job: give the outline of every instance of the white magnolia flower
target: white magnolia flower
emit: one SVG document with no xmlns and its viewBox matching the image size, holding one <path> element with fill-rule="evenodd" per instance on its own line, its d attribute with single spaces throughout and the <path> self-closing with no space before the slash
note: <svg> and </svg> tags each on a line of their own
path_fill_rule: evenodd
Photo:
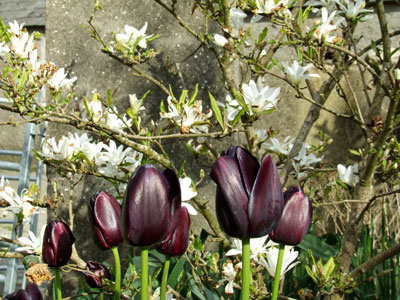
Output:
<svg viewBox="0 0 400 300">
<path fill-rule="evenodd" d="M 341 164 L 337 165 L 337 169 L 339 177 L 340 180 L 345 183 L 351 186 L 353 186 L 357 183 L 359 179 L 358 174 L 358 165 L 356 162 L 356 164 L 348 166 L 347 168 Z"/>
<path fill-rule="evenodd" d="M 237 100 L 231 98 L 230 94 L 226 95 L 225 103 L 219 102 L 218 100 L 218 105 L 226 109 L 226 112 L 228 121 L 233 121 L 238 114 L 241 110 L 242 109 L 240 105 L 237 101 Z"/>
<path fill-rule="evenodd" d="M 105 115 L 104 122 L 107 127 L 109 127 L 114 130 L 118 131 L 122 131 L 126 128 L 131 127 L 133 123 L 133 119 L 128 119 L 125 113 L 122 117 L 122 120 L 118 115 L 118 111 L 116 107 L 111 108 L 113 109 L 110 108 Z"/>
<path fill-rule="evenodd" d="M 134 27 L 133 26 L 125 25 L 124 30 L 125 28 L 125 33 L 117 34 L 116 37 L 117 41 L 129 47 L 133 46 L 136 42 L 137 43 L 139 44 L 137 45 L 143 49 L 147 48 L 147 39 L 148 39 L 153 35 L 146 35 L 145 33 L 147 29 L 147 21 L 144 26 L 139 30 L 138 30 Z"/>
<path fill-rule="evenodd" d="M 258 22 L 263 17 L 262 14 L 270 14 L 282 10 L 284 14 L 286 14 L 290 15 L 290 11 L 286 8 L 288 4 L 289 0 L 281 0 L 277 1 L 273 0 L 256 0 L 257 9 L 256 10 L 256 14 L 252 17 L 251 22 L 252 23 Z"/>
<path fill-rule="evenodd" d="M 181 132 L 185 134 L 190 132 L 195 133 L 207 133 L 208 131 L 209 125 L 204 123 L 212 116 L 212 112 L 210 109 L 206 115 L 202 111 L 202 103 L 199 99 L 199 101 L 195 101 L 190 107 L 188 104 L 185 104 L 184 109 L 184 113 L 182 119 Z"/>
<path fill-rule="evenodd" d="M 60 68 L 54 73 L 48 81 L 48 83 L 52 89 L 56 90 L 57 91 L 63 87 L 69 88 L 77 79 L 77 77 L 76 76 L 70 79 L 66 79 L 67 75 L 65 72 L 64 68 Z"/>
<path fill-rule="evenodd" d="M 247 16 L 248 15 L 239 8 L 233 8 L 233 6 L 230 10 L 230 14 L 231 22 L 232 27 L 238 29 L 243 28 L 244 22 L 244 20 Z"/>
<path fill-rule="evenodd" d="M 36 208 L 31 204 L 32 198 L 27 194 L 27 190 L 23 190 L 20 196 L 9 184 L 8 180 L 5 180 L 4 177 L 1 177 L 0 184 L 0 200 L 4 200 L 10 205 L 2 210 L 12 211 L 14 214 L 18 214 L 22 213 L 24 218 L 24 222 L 29 222 L 29 218 L 36 212 Z"/>
<path fill-rule="evenodd" d="M 189 200 L 197 196 L 197 192 L 193 189 L 192 185 L 192 181 L 189 177 L 185 177 L 183 178 L 179 178 L 180 185 L 181 191 L 182 206 L 186 207 L 188 211 L 189 214 L 193 215 L 197 215 L 197 211 L 196 210 L 192 205 L 188 203 Z"/>
<path fill-rule="evenodd" d="M 260 264 L 264 266 L 271 277 L 275 277 L 277 260 L 278 260 L 279 250 L 278 245 L 270 240 L 267 245 L 267 249 L 265 254 L 267 258 L 261 257 Z M 298 257 L 299 253 L 295 250 L 293 246 L 285 246 L 281 272 L 280 277 L 285 273 L 291 269 L 300 262 L 293 263 Z"/>
<path fill-rule="evenodd" d="M 313 164 L 315 164 L 321 161 L 322 161 L 323 158 L 321 157 L 317 158 L 314 154 L 307 154 L 307 149 L 309 146 L 305 143 L 303 143 L 301 149 L 296 157 L 294 157 L 294 160 L 299 162 L 300 165 L 305 167 L 309 167 Z"/>
<path fill-rule="evenodd" d="M 36 237 L 36 236 L 33 232 L 29 230 L 28 232 L 29 238 L 25 237 L 20 237 L 19 236 L 18 241 L 26 246 L 19 247 L 14 250 L 17 252 L 26 252 L 29 254 L 41 254 L 42 250 L 43 239 L 46 226 L 47 225 L 43 225 L 40 232 L 39 237 Z"/>
<path fill-rule="evenodd" d="M 17 35 L 12 35 L 10 39 L 11 43 L 11 47 L 10 50 L 17 56 L 21 58 L 28 58 L 29 55 L 36 47 L 33 40 L 33 35 L 30 36 L 29 33 L 25 32 L 21 32 L 21 34 Z"/>
<path fill-rule="evenodd" d="M 271 110 L 275 108 L 278 101 L 278 97 L 280 92 L 280 88 L 271 88 L 268 86 L 263 86 L 262 79 L 263 78 L 259 77 L 256 84 L 253 80 L 250 80 L 249 84 L 243 84 L 242 87 L 244 100 L 249 107 L 250 115 L 255 114 L 261 114 L 262 112 Z"/>
<path fill-rule="evenodd" d="M 313 165 L 322 161 L 323 157 L 317 157 L 313 154 L 307 154 L 307 148 L 309 147 L 306 143 L 302 143 L 302 147 L 296 157 L 293 158 L 292 164 L 294 168 L 298 178 L 300 179 L 305 176 L 306 176 L 308 170 L 312 170 L 313 168 L 312 164 Z"/>
<path fill-rule="evenodd" d="M 168 107 L 168 112 L 160 112 L 160 114 L 161 118 L 165 118 L 170 120 L 174 123 L 180 126 L 181 124 L 181 119 L 182 119 L 175 105 L 172 101 L 172 97 L 170 96 L 169 95 L 167 99 Z"/>
<path fill-rule="evenodd" d="M 40 71 L 40 65 L 41 65 L 38 61 L 38 56 L 37 49 L 34 49 L 29 55 L 28 66 L 30 67 L 33 76 L 37 76 Z"/>
<path fill-rule="evenodd" d="M 135 115 L 137 115 L 139 111 L 143 110 L 146 108 L 142 106 L 143 102 L 143 100 L 136 97 L 136 94 L 129 94 L 129 99 L 131 112 Z"/>
<path fill-rule="evenodd" d="M 400 78 L 400 69 L 398 68 L 397 67 L 394 71 L 394 76 L 395 80 L 398 80 L 399 82 Z"/>
<path fill-rule="evenodd" d="M 314 7 L 312 10 L 312 12 L 317 14 L 319 15 L 321 14 L 320 7 L 327 7 L 325 8 L 329 11 L 335 10 L 336 8 L 336 6 L 337 0 L 310 0 L 306 2 L 305 3 L 304 5 L 305 7 L 310 6 Z"/>
<path fill-rule="evenodd" d="M 332 12 L 329 16 L 326 7 L 322 7 L 321 10 L 321 16 L 322 20 L 319 20 L 315 21 L 314 25 L 319 25 L 316 29 L 314 33 L 314 37 L 321 41 L 324 40 L 328 42 L 334 42 L 337 37 L 338 36 L 331 36 L 332 32 L 337 31 L 338 27 L 343 20 L 343 18 L 339 18 L 334 24 L 333 20 L 337 11 Z"/>
<path fill-rule="evenodd" d="M 129 148 L 124 149 L 123 145 L 119 145 L 118 148 L 114 140 L 110 140 L 108 145 L 103 144 L 103 149 L 106 150 L 99 153 L 95 161 L 98 168 L 99 173 L 103 174 L 110 177 L 115 177 L 120 178 L 124 177 L 126 173 L 131 173 L 139 166 L 143 156 L 142 153 L 137 152 Z"/>
<path fill-rule="evenodd" d="M 79 137 L 80 141 L 80 149 L 79 149 L 86 157 L 89 161 L 94 161 L 100 154 L 102 150 L 104 145 L 102 142 L 98 143 L 92 142 L 91 137 L 90 139 L 86 132 Z"/>
<path fill-rule="evenodd" d="M 4 42 L 0 42 L 0 56 L 2 56 L 9 53 L 10 51 L 10 49 L 8 45 Z"/>
<path fill-rule="evenodd" d="M 22 31 L 24 24 L 25 23 L 19 24 L 15 19 L 14 22 L 9 22 L 9 25 L 10 27 L 8 31 L 12 34 L 16 35 L 20 35 Z"/>
<path fill-rule="evenodd" d="M 294 139 L 289 136 L 287 136 L 282 143 L 276 138 L 272 137 L 268 139 L 269 144 L 266 142 L 262 144 L 262 147 L 269 151 L 282 154 L 287 155 L 289 154 L 293 146 Z"/>
<path fill-rule="evenodd" d="M 258 238 L 251 238 L 250 241 L 250 258 L 259 263 L 259 259 L 263 256 L 262 255 L 266 253 L 266 249 L 267 245 L 265 245 L 265 243 L 268 237 L 268 235 Z M 239 239 L 234 238 L 232 242 L 232 249 L 231 249 L 224 255 L 229 256 L 241 255 L 242 253 L 242 241 Z"/>
<path fill-rule="evenodd" d="M 223 269 L 222 274 L 223 278 L 222 279 L 218 281 L 218 283 L 217 288 L 221 285 L 226 283 L 225 289 L 225 293 L 229 295 L 233 295 L 234 294 L 233 287 L 238 288 L 239 286 L 234 282 L 236 277 L 237 272 L 234 267 L 232 261 L 228 260 L 227 262 L 223 264 Z"/>
<path fill-rule="evenodd" d="M 54 137 L 45 140 L 42 146 L 41 154 L 45 157 L 56 160 L 66 160 L 70 159 L 73 155 L 75 151 L 75 146 L 73 142 L 71 145 L 71 142 L 69 138 L 65 136 L 62 136 L 58 141 L 58 143 Z"/>
<path fill-rule="evenodd" d="M 287 75 L 289 79 L 294 85 L 298 86 L 302 80 L 311 79 L 314 77 L 321 77 L 317 74 L 305 74 L 312 66 L 313 65 L 309 64 L 305 66 L 300 66 L 298 62 L 298 61 L 295 60 L 291 65 L 284 64 L 284 70 Z"/>
<path fill-rule="evenodd" d="M 260 143 L 264 142 L 268 137 L 267 130 L 263 129 L 254 129 L 255 134 L 257 138 L 257 142 Z"/>
<path fill-rule="evenodd" d="M 160 287 L 158 287 L 154 292 L 151 298 L 151 300 L 159 300 L 160 298 Z M 173 294 L 167 292 L 166 295 L 166 300 L 176 300 L 176 298 L 173 298 Z"/>
<path fill-rule="evenodd" d="M 223 36 L 219 34 L 214 34 L 214 41 L 213 39 L 214 44 L 215 44 L 220 47 L 224 47 L 228 42 L 228 40 Z"/>
<path fill-rule="evenodd" d="M 88 105 L 90 112 L 92 116 L 92 120 L 97 123 L 99 121 L 103 114 L 102 103 L 97 99 L 90 101 L 89 105 Z"/>
<path fill-rule="evenodd" d="M 340 13 L 344 14 L 347 18 L 353 20 L 360 16 L 361 15 L 360 21 L 365 21 L 372 18 L 372 15 L 366 15 L 369 13 L 375 11 L 372 9 L 364 9 L 365 5 L 365 1 L 363 0 L 356 0 L 356 2 L 349 0 L 338 0 L 337 2 L 338 6 L 342 9 Z"/>
</svg>

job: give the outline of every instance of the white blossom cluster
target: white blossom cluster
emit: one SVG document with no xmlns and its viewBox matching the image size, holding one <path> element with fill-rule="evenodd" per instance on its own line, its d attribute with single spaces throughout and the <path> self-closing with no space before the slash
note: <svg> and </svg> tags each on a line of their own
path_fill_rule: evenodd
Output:
<svg viewBox="0 0 400 300">
<path fill-rule="evenodd" d="M 271 277 L 275 277 L 277 259 L 279 252 L 278 244 L 270 240 L 266 243 L 268 235 L 262 237 L 250 239 L 250 257 L 252 261 L 266 269 Z M 233 288 L 239 288 L 240 286 L 235 282 L 237 274 L 242 267 L 241 262 L 233 265 L 233 261 L 229 260 L 223 265 L 222 278 L 218 283 L 218 285 L 226 284 L 225 289 L 225 293 L 231 296 L 234 292 Z M 298 257 L 299 253 L 295 250 L 293 246 L 285 246 L 281 272 L 281 276 L 300 262 L 295 262 Z M 226 254 L 226 256 L 234 256 L 242 254 L 242 241 L 239 239 L 233 239 L 232 244 L 232 248 Z"/>
<path fill-rule="evenodd" d="M 297 155 L 293 158 L 292 163 L 295 173 L 296 177 L 300 179 L 307 175 L 308 171 L 312 170 L 314 165 L 322 161 L 323 157 L 317 157 L 312 153 L 310 154 L 306 152 L 310 147 L 307 143 L 303 143 L 301 148 Z M 262 143 L 262 147 L 269 152 L 288 156 L 293 147 L 294 138 L 288 136 L 281 142 L 276 138 L 270 137 L 267 142 Z"/>
<path fill-rule="evenodd" d="M 8 31 L 10 35 L 9 41 L 0 41 L 0 56 L 8 56 L 13 59 L 17 60 L 19 64 L 22 64 L 21 70 L 29 70 L 28 79 L 28 83 L 42 85 L 47 82 L 51 90 L 56 91 L 56 92 L 63 88 L 67 88 L 71 86 L 73 82 L 75 82 L 77 78 L 75 77 L 68 79 L 66 74 L 64 68 L 59 68 L 54 64 L 50 62 L 38 62 L 39 59 L 37 50 L 37 46 L 34 41 L 34 35 L 29 33 L 22 28 L 24 24 L 20 24 L 16 21 L 9 23 L 9 27 Z"/>
<path fill-rule="evenodd" d="M 248 114 L 251 116 L 259 116 L 264 113 L 273 111 L 275 109 L 279 99 L 280 87 L 275 88 L 264 85 L 262 77 L 257 78 L 257 84 L 254 80 L 250 80 L 248 84 L 242 84 L 243 99 L 247 107 Z M 236 99 L 232 99 L 230 95 L 226 95 L 225 103 L 218 102 L 219 106 L 225 108 L 228 120 L 231 121 L 235 119 L 238 114 L 243 108 Z"/>
<path fill-rule="evenodd" d="M 106 144 L 102 142 L 97 143 L 85 133 L 80 136 L 76 133 L 69 133 L 68 136 L 63 136 L 57 140 L 53 137 L 45 140 L 39 154 L 45 158 L 60 161 L 72 161 L 74 157 L 80 154 L 83 154 L 88 162 L 95 167 L 98 172 L 108 177 L 120 179 L 124 178 L 127 174 L 131 174 L 141 163 L 143 154 L 129 148 L 124 149 L 123 145 L 116 146 L 115 141 L 111 140 Z"/>
<path fill-rule="evenodd" d="M 2 208 L 3 212 L 10 211 L 16 215 L 22 215 L 24 223 L 29 223 L 30 218 L 33 214 L 37 212 L 36 208 L 32 204 L 33 199 L 28 195 L 28 190 L 23 190 L 20 196 L 13 188 L 12 188 L 7 180 L 1 177 L 0 184 L 0 200 L 6 201 L 9 206 Z"/>
<path fill-rule="evenodd" d="M 108 127 L 116 131 L 123 132 L 126 128 L 130 128 L 133 124 L 133 120 L 125 115 L 119 116 L 117 108 L 114 106 L 107 109 L 103 111 L 103 107 L 101 102 L 97 99 L 91 101 L 88 106 L 89 112 L 93 121 L 97 123 L 103 124 Z"/>
<path fill-rule="evenodd" d="M 351 165 L 347 167 L 341 164 L 340 163 L 337 167 L 338 174 L 340 181 L 352 187 L 357 183 L 358 183 L 359 179 L 358 172 L 359 172 L 358 168 L 358 164 Z"/>
<path fill-rule="evenodd" d="M 147 48 L 147 41 L 153 36 L 151 35 L 146 35 L 145 33 L 147 29 L 147 21 L 144 26 L 139 30 L 132 26 L 128 25 L 124 25 L 125 32 L 123 33 L 116 34 L 116 40 L 119 44 L 128 49 L 131 49 L 137 46 L 138 46 L 143 49 Z"/>
<path fill-rule="evenodd" d="M 178 103 L 174 102 L 170 96 L 167 99 L 168 108 L 168 112 L 160 112 L 160 117 L 168 120 L 175 126 L 179 126 L 181 129 L 181 133 L 185 134 L 190 133 L 208 133 L 208 131 L 210 124 L 208 120 L 212 116 L 212 112 L 210 109 L 206 114 L 202 112 L 202 102 L 199 100 L 192 103 L 193 104 L 185 103 L 182 108 Z"/>
<path fill-rule="evenodd" d="M 306 73 L 312 66 L 312 64 L 307 64 L 309 65 L 301 66 L 295 59 L 291 65 L 285 64 L 284 65 L 284 71 L 286 74 L 288 78 L 294 85 L 299 86 L 302 81 L 307 79 L 308 80 L 319 76 L 318 74 Z"/>
</svg>

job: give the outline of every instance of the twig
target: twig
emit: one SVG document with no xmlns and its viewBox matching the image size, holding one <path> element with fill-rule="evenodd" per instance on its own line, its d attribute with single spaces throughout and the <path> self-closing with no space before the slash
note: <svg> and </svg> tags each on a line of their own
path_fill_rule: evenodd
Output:
<svg viewBox="0 0 400 300">
<path fill-rule="evenodd" d="M 350 199 L 346 200 L 332 202 L 322 203 L 313 203 L 313 207 L 327 206 L 330 205 L 344 204 L 349 203 L 367 203 L 367 201 L 361 200 L 357 200 Z"/>
<path fill-rule="evenodd" d="M 359 223 L 362 219 L 364 215 L 368 210 L 369 208 L 373 203 L 376 199 L 394 194 L 399 193 L 400 193 L 400 189 L 395 189 L 397 190 L 392 190 L 392 191 L 380 194 L 378 194 L 368 200 L 366 205 L 364 207 L 360 212 L 358 216 L 355 221 L 357 223 Z"/>
<path fill-rule="evenodd" d="M 399 253 L 400 253 L 400 243 L 399 243 L 384 251 L 362 264 L 358 267 L 352 271 L 350 272 L 349 276 L 354 279 L 358 278 L 367 272 L 371 269 L 385 261 L 387 259 Z"/>
</svg>

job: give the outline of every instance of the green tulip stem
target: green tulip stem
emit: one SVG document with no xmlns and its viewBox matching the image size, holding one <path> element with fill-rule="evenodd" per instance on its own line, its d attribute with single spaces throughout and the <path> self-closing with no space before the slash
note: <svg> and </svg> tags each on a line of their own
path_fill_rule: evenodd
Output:
<svg viewBox="0 0 400 300">
<path fill-rule="evenodd" d="M 57 267 L 55 267 L 54 270 L 55 277 L 54 286 L 56 298 L 58 300 L 62 300 L 62 295 L 61 284 L 59 268 Z"/>
<path fill-rule="evenodd" d="M 148 298 L 148 248 L 146 247 L 142 247 L 141 250 L 141 300 L 147 300 Z"/>
<path fill-rule="evenodd" d="M 168 276 L 170 264 L 170 256 L 166 256 L 165 263 L 164 261 L 164 266 L 163 270 L 162 279 L 160 291 L 160 300 L 165 300 L 166 298 L 166 292 Z"/>
<path fill-rule="evenodd" d="M 279 251 L 277 264 L 276 269 L 275 276 L 273 284 L 272 296 L 271 300 L 277 300 L 278 298 L 279 289 L 280 283 L 280 278 L 282 266 L 283 259 L 284 255 L 285 245 L 280 244 L 279 247 Z"/>
<path fill-rule="evenodd" d="M 104 298 L 104 293 L 102 292 L 100 292 L 99 296 L 99 300 L 103 300 Z"/>
<path fill-rule="evenodd" d="M 246 300 L 250 299 L 250 285 L 251 277 L 250 256 L 250 238 L 243 238 L 242 241 L 242 285 L 241 296 L 241 300 Z"/>
<path fill-rule="evenodd" d="M 114 300 L 118 300 L 120 299 L 121 289 L 121 274 L 120 259 L 119 255 L 118 248 L 117 246 L 111 248 L 112 251 L 114 256 L 115 270 L 115 277 L 114 296 Z"/>
</svg>

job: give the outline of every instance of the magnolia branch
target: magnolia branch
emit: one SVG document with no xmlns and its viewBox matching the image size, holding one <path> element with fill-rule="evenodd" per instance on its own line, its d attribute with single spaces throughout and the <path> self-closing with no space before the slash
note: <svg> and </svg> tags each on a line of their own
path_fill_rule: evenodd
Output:
<svg viewBox="0 0 400 300">
<path fill-rule="evenodd" d="M 352 271 L 350 272 L 349 276 L 354 279 L 356 279 L 360 277 L 364 274 L 378 265 L 382 263 L 386 260 L 400 253 L 400 243 L 399 243 L 384 251 L 362 264 L 358 267 Z"/>
</svg>

